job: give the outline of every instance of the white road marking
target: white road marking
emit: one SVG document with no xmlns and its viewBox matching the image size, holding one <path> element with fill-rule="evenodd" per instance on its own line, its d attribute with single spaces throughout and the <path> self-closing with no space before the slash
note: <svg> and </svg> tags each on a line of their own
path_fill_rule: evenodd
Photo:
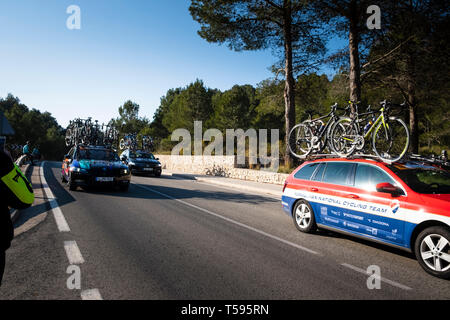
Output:
<svg viewBox="0 0 450 320">
<path fill-rule="evenodd" d="M 81 292 L 81 299 L 84 300 L 103 300 L 98 289 L 89 289 Z"/>
<path fill-rule="evenodd" d="M 66 252 L 67 257 L 71 265 L 76 265 L 83 264 L 85 261 L 82 256 L 80 251 L 75 241 L 65 241 L 64 244 L 64 248 Z"/>
<path fill-rule="evenodd" d="M 41 164 L 40 170 L 41 182 L 44 193 L 49 201 L 50 206 L 52 211 L 59 231 L 62 232 L 70 232 L 69 226 L 65 218 L 53 193 L 49 187 L 45 178 L 44 171 L 45 160 Z M 68 260 L 71 265 L 76 265 L 83 264 L 85 261 L 75 241 L 64 241 L 64 247 Z M 98 289 L 90 289 L 81 291 L 81 300 L 103 300 L 100 293 Z"/>
<path fill-rule="evenodd" d="M 41 181 L 41 182 L 44 193 L 49 201 L 49 203 L 59 231 L 62 232 L 70 232 L 70 229 L 68 224 L 63 214 L 55 197 L 48 185 L 44 175 L 44 169 L 45 161 L 41 163 L 40 171 Z"/>
<path fill-rule="evenodd" d="M 411 290 L 413 289 L 409 287 L 383 277 L 381 277 L 380 280 L 386 283 L 404 290 Z M 366 270 L 362 269 L 346 263 L 342 263 L 341 265 L 355 271 L 366 275 L 369 276 L 369 275 Z"/>
<path fill-rule="evenodd" d="M 322 255 L 317 252 L 289 241 L 270 234 L 263 231 L 247 225 L 229 218 L 223 216 L 206 209 L 199 207 L 195 205 L 173 197 L 169 195 L 159 192 L 151 188 L 145 186 L 134 184 L 137 186 L 147 190 L 151 192 L 156 193 L 165 197 L 196 209 L 213 216 L 247 229 L 252 231 L 283 243 L 306 252 L 317 255 Z"/>
</svg>

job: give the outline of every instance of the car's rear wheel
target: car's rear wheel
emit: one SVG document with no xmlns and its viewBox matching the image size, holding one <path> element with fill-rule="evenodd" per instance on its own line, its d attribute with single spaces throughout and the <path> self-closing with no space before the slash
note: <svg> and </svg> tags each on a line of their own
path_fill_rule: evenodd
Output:
<svg viewBox="0 0 450 320">
<path fill-rule="evenodd" d="M 307 201 L 302 199 L 297 202 L 294 207 L 292 216 L 294 223 L 296 227 L 299 231 L 307 233 L 311 233 L 315 231 L 317 227 L 315 220 L 313 209 Z"/>
<path fill-rule="evenodd" d="M 414 248 L 416 257 L 419 263 L 425 271 L 434 276 L 446 279 L 450 279 L 450 232 L 447 228 L 440 226 L 435 226 L 423 230 L 416 239 Z"/>
</svg>

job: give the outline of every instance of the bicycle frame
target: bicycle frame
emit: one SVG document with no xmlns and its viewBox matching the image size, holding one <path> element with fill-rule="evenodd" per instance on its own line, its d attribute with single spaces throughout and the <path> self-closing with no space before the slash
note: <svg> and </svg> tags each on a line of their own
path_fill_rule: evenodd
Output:
<svg viewBox="0 0 450 320">
<path fill-rule="evenodd" d="M 388 125 L 385 120 L 384 112 L 385 110 L 383 106 L 379 111 L 381 113 L 368 129 L 366 133 L 362 136 L 365 140 L 373 134 L 374 127 L 375 129 L 381 121 L 382 122 L 384 129 L 389 128 Z M 356 124 L 358 127 L 358 132 L 362 131 L 358 122 L 359 118 L 359 114 L 352 122 Z M 342 137 L 344 140 L 351 141 L 352 143 L 356 140 L 350 138 Z M 361 115 L 374 114 L 374 112 L 373 112 L 369 113 L 363 114 Z"/>
<path fill-rule="evenodd" d="M 312 119 L 308 120 L 308 123 L 311 124 L 315 122 L 322 121 L 323 119 L 330 118 L 324 126 L 324 127 L 317 137 L 320 139 L 322 139 L 325 134 L 326 141 L 327 139 L 328 138 L 326 134 L 328 131 L 330 126 L 333 122 L 334 117 L 336 121 L 338 118 L 338 116 L 334 113 L 337 111 L 333 110 L 328 113 L 328 114 L 315 119 Z"/>
<path fill-rule="evenodd" d="M 380 110 L 380 114 L 376 120 L 370 127 L 367 131 L 365 135 L 364 134 L 364 139 L 368 138 L 373 132 L 374 128 L 376 128 L 380 122 L 381 121 L 383 125 L 383 127 L 388 129 L 388 125 L 385 120 L 384 112 L 384 108 L 381 108 Z M 388 138 L 387 135 L 386 138 Z"/>
</svg>

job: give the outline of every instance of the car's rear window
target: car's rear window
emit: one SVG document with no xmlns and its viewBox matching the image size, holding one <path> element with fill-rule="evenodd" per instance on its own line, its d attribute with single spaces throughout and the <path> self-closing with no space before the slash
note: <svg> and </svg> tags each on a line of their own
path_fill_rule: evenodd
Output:
<svg viewBox="0 0 450 320">
<path fill-rule="evenodd" d="M 310 180 L 311 176 L 314 172 L 317 167 L 320 163 L 310 163 L 312 164 L 308 164 L 303 167 L 294 174 L 295 179 Z"/>
</svg>

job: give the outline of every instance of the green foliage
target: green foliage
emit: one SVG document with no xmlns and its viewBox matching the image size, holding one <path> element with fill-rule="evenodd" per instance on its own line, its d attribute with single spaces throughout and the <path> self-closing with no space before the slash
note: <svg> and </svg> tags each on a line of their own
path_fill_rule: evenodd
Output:
<svg viewBox="0 0 450 320">
<path fill-rule="evenodd" d="M 251 123 L 252 126 L 256 128 L 281 129 L 284 133 L 284 120 L 285 112 L 283 92 L 284 90 L 284 82 L 269 80 L 264 80 L 257 85 L 256 91 L 256 95 L 259 102 L 255 109 L 255 116 Z"/>
<path fill-rule="evenodd" d="M 197 80 L 180 91 L 180 93 L 174 96 L 170 103 L 170 107 L 166 109 L 161 121 L 170 133 L 171 132 L 178 128 L 183 128 L 188 129 L 192 134 L 193 132 L 194 121 L 202 121 L 205 123 L 211 116 L 213 112 L 212 101 L 212 96 L 218 91 L 216 90 L 205 87 L 202 81 Z"/>
<path fill-rule="evenodd" d="M 206 125 L 212 128 L 216 128 L 224 132 L 225 129 L 230 128 L 243 128 L 247 129 L 255 114 L 255 108 L 259 102 L 256 98 L 256 91 L 252 86 L 248 85 L 243 86 L 235 85 L 231 89 L 224 92 L 217 92 L 212 98 L 212 103 L 214 112 L 211 118 L 207 121 Z"/>
<path fill-rule="evenodd" d="M 148 119 L 139 117 L 139 112 L 140 106 L 128 99 L 123 105 L 119 107 L 118 112 L 119 110 L 119 117 L 113 120 L 116 127 L 119 131 L 119 135 L 122 136 L 128 133 L 139 133 L 143 129 L 149 125 Z"/>
<path fill-rule="evenodd" d="M 29 140 L 32 148 L 38 147 L 44 159 L 55 160 L 59 160 L 65 151 L 64 136 L 64 130 L 59 125 L 56 120 L 50 113 L 46 112 L 42 113 L 38 110 L 34 109 L 30 110 L 27 106 L 21 103 L 19 99 L 10 94 L 4 99 L 0 99 L 0 108 L 4 113 L 9 122 L 15 131 L 15 135 L 7 138 L 7 144 L 14 144 L 23 145 Z"/>
<path fill-rule="evenodd" d="M 329 107 L 336 102 L 328 100 L 329 81 L 326 75 L 318 75 L 314 73 L 312 74 L 303 74 L 298 77 L 296 85 L 296 121 L 297 123 L 307 119 L 307 111 L 311 112 L 313 116 L 317 116 L 325 114 L 329 111 Z"/>
</svg>

